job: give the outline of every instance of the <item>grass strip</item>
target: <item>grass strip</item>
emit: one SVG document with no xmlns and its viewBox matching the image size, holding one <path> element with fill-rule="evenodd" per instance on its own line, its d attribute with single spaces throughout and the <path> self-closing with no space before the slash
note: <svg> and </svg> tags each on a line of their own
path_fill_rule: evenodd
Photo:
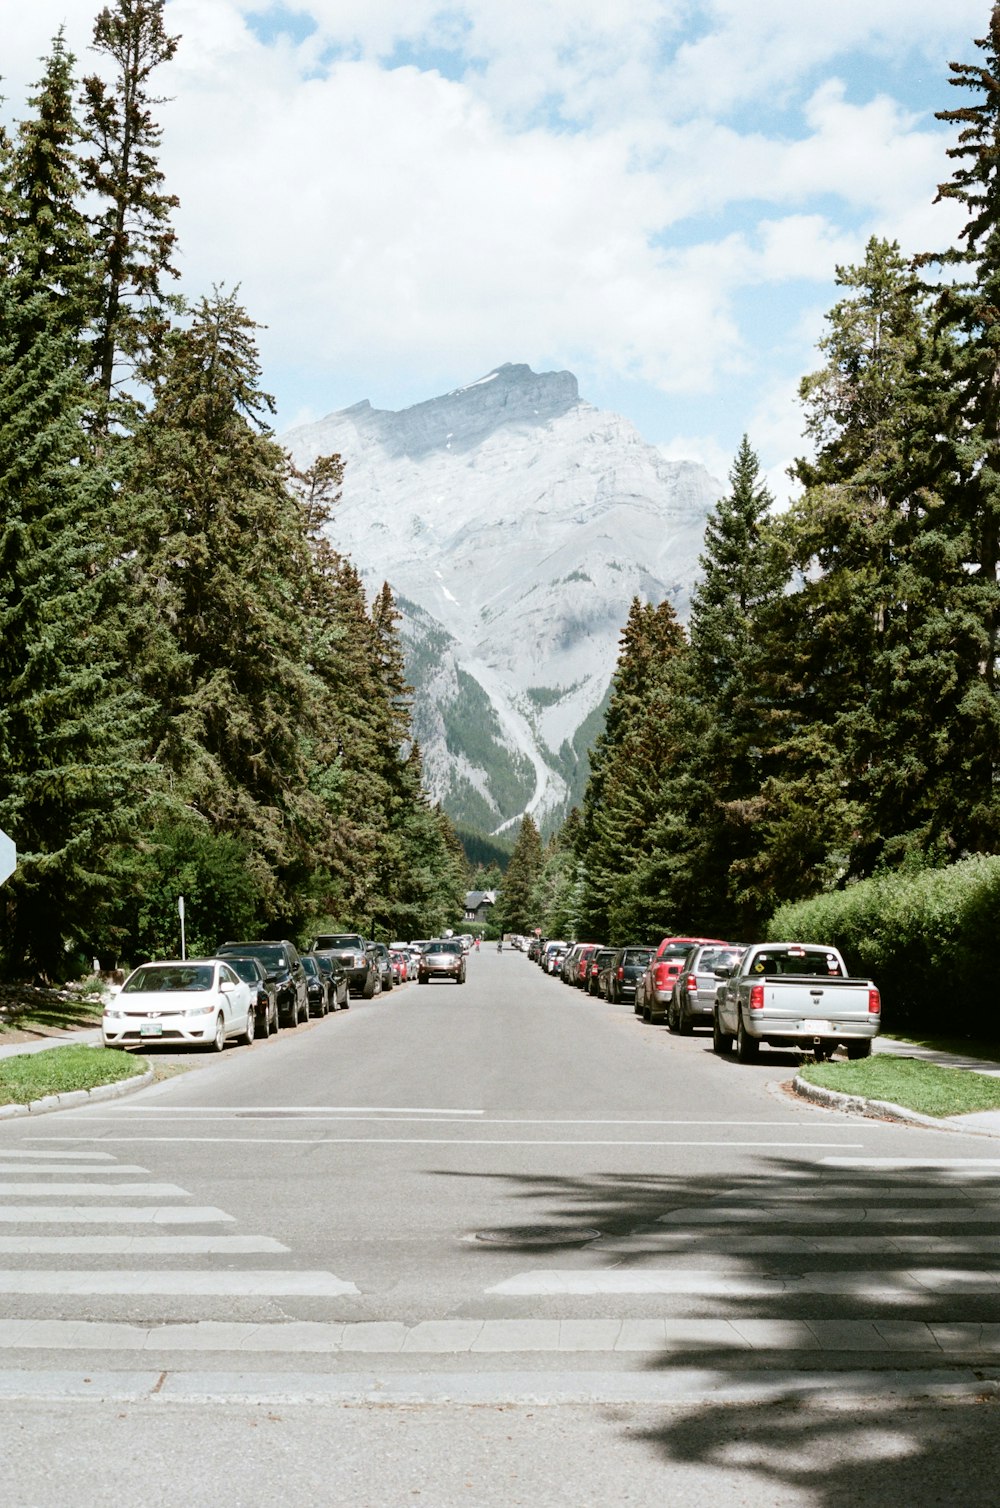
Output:
<svg viewBox="0 0 1000 1508">
<path fill-rule="evenodd" d="M 49 1095 L 85 1090 L 137 1076 L 147 1072 L 149 1060 L 98 1046 L 70 1045 L 62 1047 L 0 1059 L 0 1105 L 26 1104 Z"/>
<path fill-rule="evenodd" d="M 920 1059 L 883 1054 L 856 1062 L 806 1064 L 800 1070 L 800 1076 L 812 1084 L 840 1092 L 891 1103 L 933 1117 L 945 1117 L 1000 1109 L 1000 1080 L 970 1070 L 942 1067 Z"/>
</svg>

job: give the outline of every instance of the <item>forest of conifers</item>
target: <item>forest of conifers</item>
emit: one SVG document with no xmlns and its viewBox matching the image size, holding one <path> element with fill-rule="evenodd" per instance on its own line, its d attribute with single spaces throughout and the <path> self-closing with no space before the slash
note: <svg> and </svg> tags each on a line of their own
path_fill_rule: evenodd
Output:
<svg viewBox="0 0 1000 1508">
<path fill-rule="evenodd" d="M 467 874 L 452 824 L 422 794 L 420 752 L 412 743 L 396 614 L 388 587 L 368 606 L 356 568 L 333 545 L 341 472 L 336 456 L 297 473 L 272 435 L 251 316 L 224 287 L 188 303 L 175 294 L 174 200 L 160 170 L 152 77 L 174 54 L 160 0 L 115 0 L 97 19 L 93 41 L 104 71 L 78 80 L 61 36 L 55 39 L 23 122 L 0 142 L 0 826 L 18 843 L 20 866 L 0 894 L 0 961 L 7 974 L 61 977 L 97 955 L 105 965 L 175 948 L 177 895 L 185 894 L 192 951 L 247 932 L 301 936 L 314 922 L 399 936 L 426 935 L 457 915 Z M 624 603 L 621 656 L 585 799 L 546 849 L 527 817 L 505 881 L 501 916 L 509 928 L 616 940 L 653 939 L 675 928 L 746 938 L 787 902 L 840 892 L 870 877 L 941 869 L 999 848 L 997 634 L 1000 623 L 1000 6 L 995 6 L 978 63 L 951 64 L 953 142 L 938 195 L 957 202 L 966 220 L 960 241 L 908 260 L 892 240 L 871 239 L 859 264 L 837 269 L 842 294 L 801 391 L 808 456 L 795 464 L 796 500 L 777 509 L 746 439 L 709 525 L 688 628 L 667 604 Z"/>
<path fill-rule="evenodd" d="M 163 0 L 116 0 L 97 17 L 93 40 L 103 71 L 78 81 L 61 36 L 55 39 L 23 122 L 0 141 L 0 824 L 18 846 L 19 867 L 0 893 L 0 964 L 9 977 L 67 978 L 96 957 L 104 967 L 178 948 L 178 896 L 184 895 L 190 951 L 212 951 L 224 936 L 300 935 L 316 922 L 406 938 L 461 916 L 466 864 L 450 823 L 422 794 L 420 751 L 412 743 L 395 608 L 387 587 L 369 607 L 357 571 L 328 541 L 342 472 L 335 456 L 297 474 L 271 433 L 251 318 L 232 293 L 217 289 L 190 305 L 174 294 L 173 199 L 160 172 L 152 77 L 177 49 L 163 25 Z"/>
<path fill-rule="evenodd" d="M 710 519 L 687 631 L 669 606 L 631 603 L 605 728 L 591 755 L 592 774 L 583 804 L 544 853 L 536 832 L 522 832 L 504 888 L 508 924 L 538 919 L 547 935 L 652 942 L 674 930 L 737 938 L 758 937 L 779 908 L 806 897 L 842 892 L 865 879 L 952 867 L 972 854 L 996 855 L 1000 841 L 1000 713 L 996 680 L 1000 590 L 1000 6 L 994 6 L 979 62 L 951 64 L 957 107 L 939 117 L 954 131 L 938 197 L 957 202 L 965 221 L 959 242 L 907 260 L 892 241 L 872 238 L 860 263 L 836 270 L 842 297 L 829 314 L 816 370 L 800 384 L 809 457 L 794 466 L 796 501 L 777 510 L 746 439 L 734 461 L 728 491 Z"/>
</svg>

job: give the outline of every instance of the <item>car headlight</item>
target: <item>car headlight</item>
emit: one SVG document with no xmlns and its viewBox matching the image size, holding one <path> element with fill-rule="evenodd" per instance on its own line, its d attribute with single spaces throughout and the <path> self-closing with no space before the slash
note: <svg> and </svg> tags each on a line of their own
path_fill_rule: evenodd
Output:
<svg viewBox="0 0 1000 1508">
<path fill-rule="evenodd" d="M 103 1013 L 105 1019 L 111 1019 L 116 1020 L 121 1019 L 124 1015 L 124 1011 L 117 1009 L 108 1009 L 106 1008 Z"/>
<path fill-rule="evenodd" d="M 188 1017 L 199 1017 L 213 1014 L 216 1008 L 214 1005 L 197 1007 L 190 1007 L 186 1008 L 183 1014 Z"/>
</svg>

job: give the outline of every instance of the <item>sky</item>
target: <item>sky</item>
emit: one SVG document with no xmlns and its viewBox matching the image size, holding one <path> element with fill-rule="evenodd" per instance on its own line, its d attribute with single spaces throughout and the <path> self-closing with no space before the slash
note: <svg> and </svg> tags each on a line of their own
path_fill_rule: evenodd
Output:
<svg viewBox="0 0 1000 1508">
<path fill-rule="evenodd" d="M 259 329 L 265 386 L 276 396 L 278 431 L 363 400 L 394 410 L 467 384 L 507 361 L 576 373 L 584 399 L 624 415 L 670 458 L 700 460 L 723 479 L 746 432 L 780 503 L 789 494 L 786 466 L 805 450 L 798 381 L 820 364 L 816 346 L 837 296 L 835 267 L 860 262 L 872 234 L 897 240 L 906 254 L 951 246 L 962 228 L 955 205 L 933 203 L 956 131 L 934 115 L 965 102 L 948 81 L 948 61 L 978 61 L 973 39 L 988 30 L 990 0 L 588 0 L 177 0 L 166 0 L 165 27 L 181 39 L 176 58 L 155 76 L 167 188 L 178 195 L 180 290 L 190 297 L 234 286 Z M 101 66 L 89 48 L 98 0 L 0 0 L 2 119 L 20 120 L 53 36 L 62 25 L 81 76 Z"/>
</svg>

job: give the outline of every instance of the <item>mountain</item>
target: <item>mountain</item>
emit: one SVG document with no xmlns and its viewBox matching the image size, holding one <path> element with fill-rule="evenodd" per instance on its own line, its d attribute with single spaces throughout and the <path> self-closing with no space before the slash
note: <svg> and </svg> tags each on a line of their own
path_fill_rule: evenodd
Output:
<svg viewBox="0 0 1000 1508">
<path fill-rule="evenodd" d="M 697 463 L 668 461 L 623 418 L 586 403 L 571 372 L 534 373 L 528 366 L 507 364 L 465 387 L 398 412 L 375 409 L 366 401 L 289 432 L 282 439 L 298 466 L 306 466 L 320 454 L 339 453 L 346 463 L 343 496 L 330 534 L 336 547 L 349 554 L 372 590 L 387 580 L 398 597 L 409 677 L 415 689 L 413 715 L 430 791 L 457 820 L 494 832 L 531 810 L 540 822 L 561 817 L 586 780 L 587 751 L 600 728 L 622 629 L 633 595 L 657 603 L 667 597 L 686 618 L 707 515 L 724 489 Z"/>
</svg>

